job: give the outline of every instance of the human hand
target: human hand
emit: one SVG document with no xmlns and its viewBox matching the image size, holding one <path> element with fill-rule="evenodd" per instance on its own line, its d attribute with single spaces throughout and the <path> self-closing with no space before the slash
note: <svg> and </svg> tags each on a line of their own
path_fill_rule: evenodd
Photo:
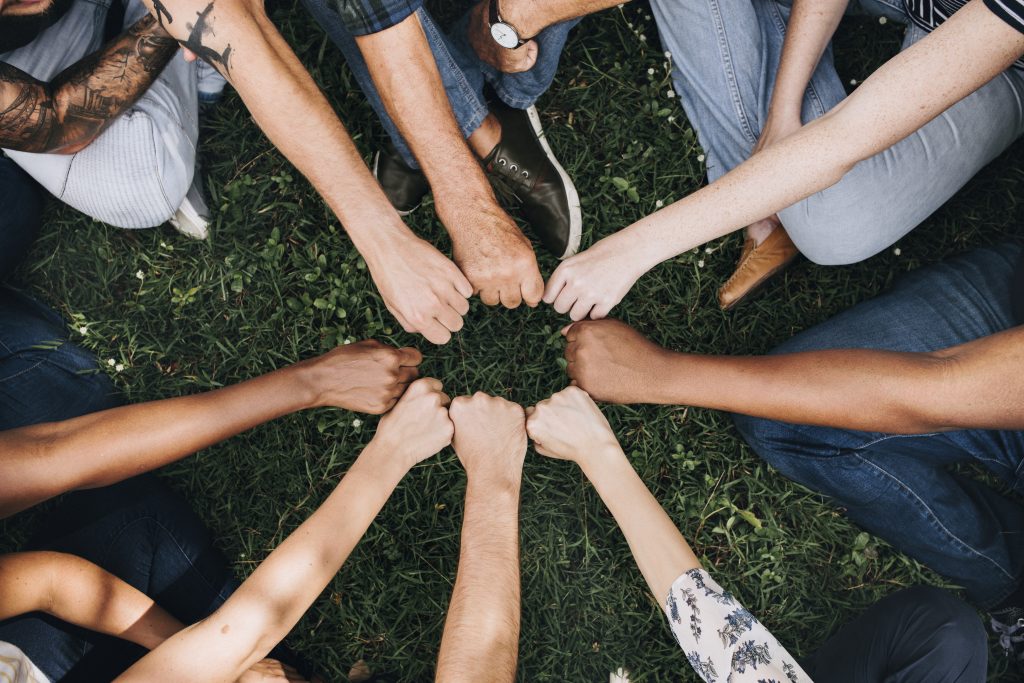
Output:
<svg viewBox="0 0 1024 683">
<path fill-rule="evenodd" d="M 494 483 L 519 483 L 527 446 L 524 411 L 519 404 L 478 392 L 471 396 L 461 396 L 453 400 L 449 413 L 455 428 L 453 446 L 471 481 L 486 481 Z"/>
<path fill-rule="evenodd" d="M 662 378 L 666 357 L 671 353 L 649 340 L 625 323 L 612 319 L 594 321 L 583 321 L 571 324 L 561 331 L 568 341 L 565 354 L 569 378 L 596 400 L 622 404 L 655 402 L 652 392 Z"/>
<path fill-rule="evenodd" d="M 602 239 L 586 250 L 562 262 L 552 274 L 547 284 L 543 298 L 544 302 L 552 305 L 557 312 L 570 315 L 572 320 L 578 321 L 588 317 L 598 319 L 607 316 L 611 309 L 618 304 L 635 283 L 646 271 L 630 253 L 631 241 L 627 230 Z"/>
<path fill-rule="evenodd" d="M 338 347 L 316 358 L 304 361 L 296 366 L 303 374 L 305 382 L 315 396 L 314 407 L 333 406 L 364 413 L 381 414 L 391 409 L 418 375 L 418 365 L 423 361 L 419 350 L 410 347 L 393 348 L 372 339 Z"/>
<path fill-rule="evenodd" d="M 451 338 L 451 334 L 464 326 L 462 318 L 469 310 L 468 298 L 473 294 L 473 287 L 456 265 L 429 243 L 419 238 L 410 235 L 377 251 L 372 259 L 367 258 L 367 265 L 387 308 L 396 318 L 406 332 L 422 334 L 427 340 L 435 344 L 446 344 Z"/>
<path fill-rule="evenodd" d="M 237 679 L 237 683 L 291 682 L 296 683 L 308 683 L 306 679 L 296 670 L 292 667 L 270 658 L 265 658 L 255 664 Z"/>
<path fill-rule="evenodd" d="M 392 410 L 380 421 L 377 431 L 366 452 L 379 453 L 390 461 L 396 460 L 408 469 L 437 453 L 451 443 L 454 431 L 447 409 L 451 399 L 442 391 L 442 384 L 438 379 L 424 378 L 413 382 Z"/>
<path fill-rule="evenodd" d="M 539 47 L 536 41 L 532 39 L 516 49 L 503 48 L 492 38 L 488 17 L 490 0 L 482 0 L 471 9 L 467 30 L 469 42 L 480 59 L 494 68 L 505 73 L 518 73 L 530 70 L 536 63 L 539 52 Z M 520 31 L 522 26 L 513 23 Z"/>
<path fill-rule="evenodd" d="M 531 307 L 537 306 L 543 293 L 544 284 L 532 245 L 515 223 L 493 200 L 462 200 L 454 203 L 435 195 L 435 205 L 439 216 L 451 235 L 455 262 L 465 275 L 485 305 L 492 306 L 500 303 L 511 310 L 524 302 Z"/>
<path fill-rule="evenodd" d="M 623 453 L 606 419 L 588 394 L 577 387 L 570 386 L 527 410 L 526 430 L 538 453 L 552 458 L 572 461 L 584 468 L 603 459 Z"/>
<path fill-rule="evenodd" d="M 787 114 L 774 114 L 770 112 L 766 120 L 760 136 L 752 151 L 751 156 L 756 153 L 787 137 L 803 126 L 800 112 L 798 108 L 794 112 Z"/>
</svg>

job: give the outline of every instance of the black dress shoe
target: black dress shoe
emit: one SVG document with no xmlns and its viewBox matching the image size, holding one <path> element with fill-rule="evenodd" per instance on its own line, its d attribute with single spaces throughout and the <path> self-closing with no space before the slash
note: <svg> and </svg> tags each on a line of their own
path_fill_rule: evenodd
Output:
<svg viewBox="0 0 1024 683">
<path fill-rule="evenodd" d="M 579 198 L 574 184 L 553 154 L 544 135 L 539 116 L 534 106 L 524 110 L 513 109 L 498 102 L 491 105 L 491 111 L 502 127 L 501 140 L 483 162 L 488 173 L 505 180 L 522 203 L 521 212 L 545 247 L 561 259 L 574 255 L 579 249 L 582 225 L 582 217 Z"/>
<path fill-rule="evenodd" d="M 420 206 L 425 196 L 430 190 L 430 185 L 422 171 L 408 166 L 392 143 L 388 141 L 382 149 L 374 156 L 373 173 L 391 204 L 401 216 L 406 216 Z"/>
</svg>

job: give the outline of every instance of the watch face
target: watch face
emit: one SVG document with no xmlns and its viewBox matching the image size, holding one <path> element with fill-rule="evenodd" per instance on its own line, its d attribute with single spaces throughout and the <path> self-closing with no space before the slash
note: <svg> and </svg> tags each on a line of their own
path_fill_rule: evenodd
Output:
<svg viewBox="0 0 1024 683">
<path fill-rule="evenodd" d="M 519 44 L 519 37 L 516 31 L 508 24 L 497 22 L 490 26 L 491 35 L 496 42 L 502 47 L 509 49 L 515 49 Z"/>
</svg>

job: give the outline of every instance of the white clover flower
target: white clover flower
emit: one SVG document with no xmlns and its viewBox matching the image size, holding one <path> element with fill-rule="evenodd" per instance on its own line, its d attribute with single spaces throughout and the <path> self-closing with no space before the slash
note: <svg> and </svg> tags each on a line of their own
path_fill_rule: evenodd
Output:
<svg viewBox="0 0 1024 683">
<path fill-rule="evenodd" d="M 649 76 L 650 75 L 654 75 L 655 71 L 654 68 L 648 68 L 647 72 Z"/>
<path fill-rule="evenodd" d="M 899 256 L 901 255 L 901 249 L 898 247 L 897 247 L 893 250 L 893 254 L 898 257 Z"/>
<path fill-rule="evenodd" d="M 669 99 L 674 99 L 676 95 L 676 94 L 673 89 L 670 89 L 666 91 L 666 97 Z"/>
<path fill-rule="evenodd" d="M 670 60 L 672 56 L 670 51 L 665 51 L 664 53 L 664 57 L 669 60 Z"/>
<path fill-rule="evenodd" d="M 361 427 L 362 425 L 362 420 L 358 418 L 356 418 L 352 420 L 352 427 L 357 429 Z"/>
<path fill-rule="evenodd" d="M 713 253 L 713 249 L 709 246 L 705 247 L 705 252 L 706 254 L 710 254 Z"/>
<path fill-rule="evenodd" d="M 167 244 L 163 241 L 162 241 L 159 243 L 161 248 L 167 248 Z"/>
<path fill-rule="evenodd" d="M 705 265 L 705 263 L 703 259 L 699 259 L 697 263 L 698 268 L 703 268 Z"/>
<path fill-rule="evenodd" d="M 141 269 L 136 272 L 135 277 L 140 280 L 144 280 L 145 276 L 145 274 Z"/>
<path fill-rule="evenodd" d="M 88 329 L 85 325 L 78 327 L 78 332 L 82 335 L 86 335 L 88 331 Z"/>
<path fill-rule="evenodd" d="M 647 38 L 645 34 L 640 34 L 640 36 L 639 37 L 642 42 L 646 42 Z"/>
<path fill-rule="evenodd" d="M 115 371 L 119 373 L 123 371 L 125 368 L 124 364 L 118 363 L 114 366 Z"/>
<path fill-rule="evenodd" d="M 107 360 L 107 365 L 112 367 L 115 366 L 116 362 L 115 359 L 111 358 Z"/>
<path fill-rule="evenodd" d="M 851 79 L 849 82 L 850 85 L 857 85 L 858 82 L 857 79 Z"/>
<path fill-rule="evenodd" d="M 702 163 L 704 162 L 706 158 L 704 154 L 701 154 L 697 156 L 697 161 Z"/>
<path fill-rule="evenodd" d="M 887 24 L 887 17 L 883 16 L 879 17 L 879 22 L 882 26 L 883 25 Z"/>
<path fill-rule="evenodd" d="M 664 204 L 663 200 L 658 199 L 655 203 L 656 208 L 661 208 L 665 205 Z"/>
<path fill-rule="evenodd" d="M 674 122 L 675 120 L 675 116 L 673 115 L 671 115 L 667 117 L 667 121 L 670 123 Z"/>
<path fill-rule="evenodd" d="M 347 338 L 343 341 L 343 345 L 348 345 L 352 343 L 352 340 Z"/>
</svg>

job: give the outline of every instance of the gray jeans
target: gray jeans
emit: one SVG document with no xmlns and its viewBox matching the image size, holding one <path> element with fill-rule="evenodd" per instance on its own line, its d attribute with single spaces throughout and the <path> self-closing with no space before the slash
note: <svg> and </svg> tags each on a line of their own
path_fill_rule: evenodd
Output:
<svg viewBox="0 0 1024 683">
<path fill-rule="evenodd" d="M 181 205 L 193 180 L 198 132 L 197 65 L 185 62 L 180 51 L 146 93 L 86 148 L 75 154 L 36 154 L 5 150 L 6 154 L 53 195 L 92 218 L 121 228 L 145 228 L 161 225 L 169 219 Z M 27 46 L 1 55 L 0 59 L 43 81 L 48 81 L 69 66 L 102 47 L 104 23 L 111 0 L 76 0 L 66 15 Z M 137 21 L 146 11 L 140 0 L 130 0 L 126 12 L 125 27 Z"/>
<path fill-rule="evenodd" d="M 857 165 L 836 184 L 780 212 L 779 217 L 800 251 L 813 261 L 823 265 L 849 264 L 871 257 L 908 233 L 952 196 L 985 165 L 1006 149 L 1024 130 L 1024 73 L 1011 68 L 905 139 Z M 747 159 L 765 122 L 780 59 L 790 6 L 775 0 L 651 0 L 663 44 L 672 54 L 675 89 L 706 153 L 709 180 L 713 181 Z M 802 114 L 805 123 L 822 115 L 847 96 L 827 49 L 805 93 Z M 899 0 L 853 0 L 850 10 L 908 23 L 903 50 L 928 34 L 910 22 Z"/>
</svg>

